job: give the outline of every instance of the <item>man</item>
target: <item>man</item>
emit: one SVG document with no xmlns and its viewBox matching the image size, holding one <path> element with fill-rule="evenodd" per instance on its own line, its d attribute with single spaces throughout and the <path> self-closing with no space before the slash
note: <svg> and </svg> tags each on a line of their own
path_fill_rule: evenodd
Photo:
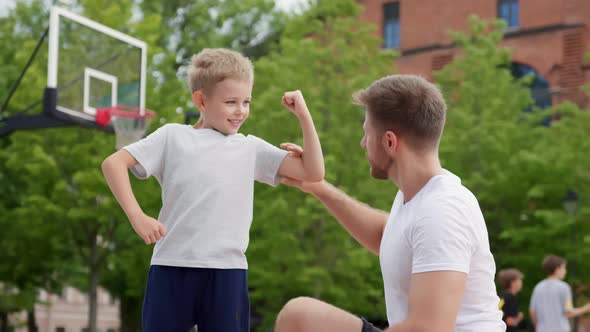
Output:
<svg viewBox="0 0 590 332">
<path fill-rule="evenodd" d="M 530 316 L 537 332 L 569 332 L 570 328 L 569 319 L 583 315 L 590 312 L 590 303 L 580 308 L 574 308 L 572 301 L 572 292 L 570 287 L 567 283 L 563 281 L 567 272 L 565 259 L 560 256 L 549 255 L 544 258 L 543 265 L 547 278 L 538 283 L 535 287 L 532 294 L 529 309 Z"/>
<path fill-rule="evenodd" d="M 283 178 L 283 183 L 297 187 L 319 199 L 350 234 L 365 247 L 379 256 L 383 275 L 387 313 L 389 324 L 388 332 L 417 331 L 458 332 L 496 332 L 505 331 L 494 283 L 495 265 L 490 249 L 486 225 L 476 199 L 460 182 L 459 178 L 442 168 L 437 155 L 445 121 L 446 107 L 441 93 L 434 85 L 419 77 L 408 75 L 393 75 L 377 80 L 370 87 L 355 94 L 355 102 L 365 107 L 364 135 L 360 144 L 366 151 L 372 177 L 392 181 L 399 189 L 389 215 L 358 202 L 326 182 L 307 183 Z M 367 321 L 328 304 L 311 298 L 298 298 L 288 302 L 279 314 L 276 325 L 276 332 L 314 331 L 365 332 L 380 331 Z M 282 146 L 297 155 L 303 153 L 299 147 L 288 143 Z"/>
</svg>

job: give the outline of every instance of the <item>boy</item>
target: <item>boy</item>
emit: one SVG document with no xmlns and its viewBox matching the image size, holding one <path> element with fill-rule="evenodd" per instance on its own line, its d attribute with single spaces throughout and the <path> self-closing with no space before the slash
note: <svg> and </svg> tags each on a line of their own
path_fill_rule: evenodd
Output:
<svg viewBox="0 0 590 332">
<path fill-rule="evenodd" d="M 507 326 L 506 332 L 517 332 L 517 327 L 523 318 L 523 314 L 518 309 L 518 300 L 516 296 L 522 289 L 522 283 L 523 275 L 518 269 L 503 269 L 498 274 L 498 280 L 501 287 L 504 291 L 501 298 L 500 307 L 503 313 L 503 319 Z"/>
<path fill-rule="evenodd" d="M 529 308 L 531 320 L 535 326 L 537 332 L 569 332 L 570 328 L 569 319 L 580 316 L 586 313 L 590 312 L 590 303 L 580 308 L 573 308 L 572 293 L 570 286 L 564 280 L 567 271 L 565 259 L 561 257 L 552 255 L 547 255 L 543 261 L 543 268 L 548 277 L 537 284 L 534 289 L 532 294 Z"/>
<path fill-rule="evenodd" d="M 292 155 L 252 135 L 245 136 L 237 132 L 248 116 L 253 82 L 253 70 L 251 62 L 239 53 L 223 49 L 205 49 L 192 58 L 188 76 L 194 103 L 201 113 L 201 118 L 195 126 L 175 124 L 164 125 L 146 138 L 123 148 L 105 160 L 102 169 L 110 188 L 127 215 L 134 230 L 147 244 L 156 243 L 152 257 L 143 309 L 143 332 L 179 331 L 186 332 L 196 324 L 200 332 L 236 332 L 249 330 L 249 307 L 246 252 L 252 218 L 254 180 L 276 186 L 280 177 L 285 176 L 312 181 L 322 180 L 324 173 L 323 157 L 317 133 L 301 92 L 286 92 L 281 103 L 297 117 L 302 128 L 306 154 L 300 158 Z M 132 192 L 127 172 L 129 168 L 139 178 L 156 177 L 162 187 L 162 207 L 157 221 L 143 213 Z"/>
</svg>

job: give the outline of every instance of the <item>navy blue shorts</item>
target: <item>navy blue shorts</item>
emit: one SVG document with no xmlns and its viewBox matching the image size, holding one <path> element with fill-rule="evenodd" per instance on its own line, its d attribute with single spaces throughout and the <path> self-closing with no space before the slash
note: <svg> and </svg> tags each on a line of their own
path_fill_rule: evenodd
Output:
<svg viewBox="0 0 590 332">
<path fill-rule="evenodd" d="M 216 269 L 176 267 L 152 265 L 150 268 L 143 306 L 142 318 L 143 332 L 187 332 L 197 324 L 199 332 L 249 332 L 250 318 L 250 307 L 247 282 L 247 270 L 241 269 Z"/>
</svg>

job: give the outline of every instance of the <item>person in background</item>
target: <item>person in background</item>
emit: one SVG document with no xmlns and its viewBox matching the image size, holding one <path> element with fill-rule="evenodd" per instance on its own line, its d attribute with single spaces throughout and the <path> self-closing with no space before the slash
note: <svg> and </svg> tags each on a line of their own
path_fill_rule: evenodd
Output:
<svg viewBox="0 0 590 332">
<path fill-rule="evenodd" d="M 517 332 L 517 327 L 523 319 L 523 313 L 519 311 L 519 307 L 517 295 L 522 290 L 522 282 L 524 275 L 519 270 L 512 268 L 499 271 L 498 276 L 498 282 L 504 293 L 501 296 L 500 306 L 499 306 L 503 313 L 503 319 L 507 326 L 507 332 Z"/>
</svg>

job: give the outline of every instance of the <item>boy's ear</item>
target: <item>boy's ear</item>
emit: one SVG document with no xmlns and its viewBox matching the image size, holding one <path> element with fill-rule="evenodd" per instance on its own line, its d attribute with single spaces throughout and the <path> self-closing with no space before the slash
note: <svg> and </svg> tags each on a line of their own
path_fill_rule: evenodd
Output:
<svg viewBox="0 0 590 332">
<path fill-rule="evenodd" d="M 194 105 L 198 108 L 200 112 L 204 112 L 205 110 L 205 106 L 204 95 L 201 90 L 197 90 L 192 94 L 192 98 Z"/>
</svg>

